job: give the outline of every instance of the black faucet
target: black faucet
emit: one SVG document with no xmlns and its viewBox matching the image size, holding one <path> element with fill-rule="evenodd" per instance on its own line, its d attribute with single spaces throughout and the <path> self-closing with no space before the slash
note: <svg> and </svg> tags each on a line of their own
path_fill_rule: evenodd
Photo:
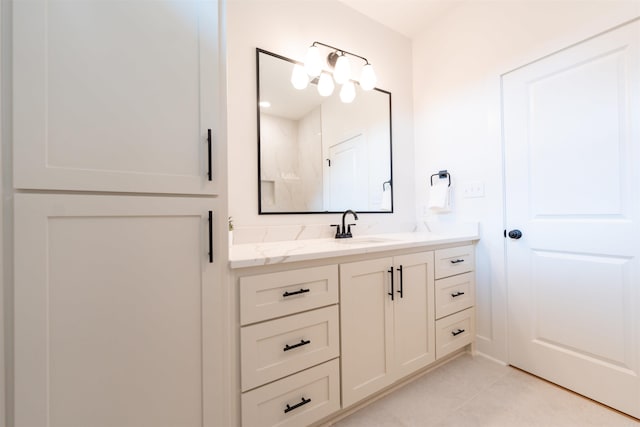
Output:
<svg viewBox="0 0 640 427">
<path fill-rule="evenodd" d="M 338 224 L 331 225 L 337 227 L 336 232 L 335 239 L 345 238 L 349 238 L 353 237 L 351 231 L 351 226 L 355 226 L 357 224 L 350 224 L 346 225 L 345 222 L 346 215 L 350 213 L 353 215 L 355 220 L 358 220 L 358 217 L 355 211 L 349 209 L 344 212 L 342 216 L 342 227 Z"/>
</svg>

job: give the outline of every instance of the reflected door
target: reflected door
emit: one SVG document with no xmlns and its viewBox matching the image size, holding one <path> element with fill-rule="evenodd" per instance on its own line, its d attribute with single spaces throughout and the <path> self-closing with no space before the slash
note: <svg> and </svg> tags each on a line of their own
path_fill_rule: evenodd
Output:
<svg viewBox="0 0 640 427">
<path fill-rule="evenodd" d="M 640 418 L 640 244 L 640 173 L 640 120 L 640 23 L 636 21 L 533 63 L 503 76 L 507 228 L 521 230 L 522 236 L 507 237 L 509 329 L 509 360 L 511 364 L 634 416 Z"/>
<path fill-rule="evenodd" d="M 329 147 L 330 160 L 328 170 L 329 175 L 328 210 L 337 211 L 343 211 L 347 209 L 354 209 L 358 206 L 368 206 L 368 197 L 366 191 L 362 191 L 366 186 L 368 174 L 367 161 L 365 149 L 365 136 L 360 134 Z"/>
</svg>

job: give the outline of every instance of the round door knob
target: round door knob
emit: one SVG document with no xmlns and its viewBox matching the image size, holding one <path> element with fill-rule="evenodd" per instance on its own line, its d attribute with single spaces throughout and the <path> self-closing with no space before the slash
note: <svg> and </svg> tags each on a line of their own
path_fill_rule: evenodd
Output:
<svg viewBox="0 0 640 427">
<path fill-rule="evenodd" d="M 508 232 L 508 236 L 513 239 L 520 239 L 522 236 L 522 232 L 519 230 L 515 229 Z"/>
</svg>

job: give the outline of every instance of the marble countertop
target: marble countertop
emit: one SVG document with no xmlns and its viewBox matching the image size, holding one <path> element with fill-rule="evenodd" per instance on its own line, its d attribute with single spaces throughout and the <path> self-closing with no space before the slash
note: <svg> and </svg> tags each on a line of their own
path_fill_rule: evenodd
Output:
<svg viewBox="0 0 640 427">
<path fill-rule="evenodd" d="M 392 233 L 358 236 L 348 239 L 315 239 L 238 244 L 230 247 L 229 256 L 229 264 L 231 268 L 239 268 L 329 258 L 342 256 L 362 254 L 417 247 L 478 240 L 479 236 L 477 228 L 473 230 L 466 229 L 442 232 L 420 232 Z"/>
</svg>

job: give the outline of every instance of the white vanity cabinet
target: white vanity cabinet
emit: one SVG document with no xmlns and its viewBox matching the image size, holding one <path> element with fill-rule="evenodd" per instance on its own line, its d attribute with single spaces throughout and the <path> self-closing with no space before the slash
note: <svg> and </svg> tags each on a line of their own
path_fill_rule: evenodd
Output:
<svg viewBox="0 0 640 427">
<path fill-rule="evenodd" d="M 247 260 L 235 270 L 233 283 L 239 287 L 240 355 L 240 376 L 238 385 L 241 401 L 241 426 L 297 426 L 320 425 L 343 412 L 435 365 L 436 361 L 474 342 L 474 247 L 468 238 L 458 245 L 449 241 L 439 245 L 431 245 L 420 242 L 414 247 L 352 251 L 347 255 L 327 257 L 326 261 L 307 256 L 299 261 L 263 266 L 247 266 Z M 260 245 L 260 250 L 276 251 L 274 246 Z M 318 241 L 310 247 L 318 247 Z"/>
<path fill-rule="evenodd" d="M 299 426 L 308 425 L 323 418 L 340 409 L 339 341 L 338 284 L 338 266 L 334 264 L 279 272 L 241 276 L 238 281 L 240 289 L 240 318 L 242 417 L 242 426 Z"/>
<path fill-rule="evenodd" d="M 13 4 L 14 186 L 19 189 L 66 190 L 185 194 L 220 194 L 224 187 L 224 177 L 220 176 L 223 161 L 218 154 L 221 142 L 218 136 L 219 88 L 218 1 L 177 2 L 172 0 L 128 1 L 15 0 Z M 211 129 L 211 153 L 207 143 Z"/>
<path fill-rule="evenodd" d="M 399 379 L 435 361 L 434 312 L 433 296 L 434 292 L 434 264 L 433 251 L 341 264 L 340 269 L 341 280 L 340 288 L 342 387 L 344 408 L 387 386 Z"/>
<path fill-rule="evenodd" d="M 474 311 L 475 299 L 475 258 L 473 245 L 435 250 L 436 275 L 435 288 L 436 334 L 436 358 L 440 358 L 471 343 L 475 334 L 475 315 Z"/>
</svg>

